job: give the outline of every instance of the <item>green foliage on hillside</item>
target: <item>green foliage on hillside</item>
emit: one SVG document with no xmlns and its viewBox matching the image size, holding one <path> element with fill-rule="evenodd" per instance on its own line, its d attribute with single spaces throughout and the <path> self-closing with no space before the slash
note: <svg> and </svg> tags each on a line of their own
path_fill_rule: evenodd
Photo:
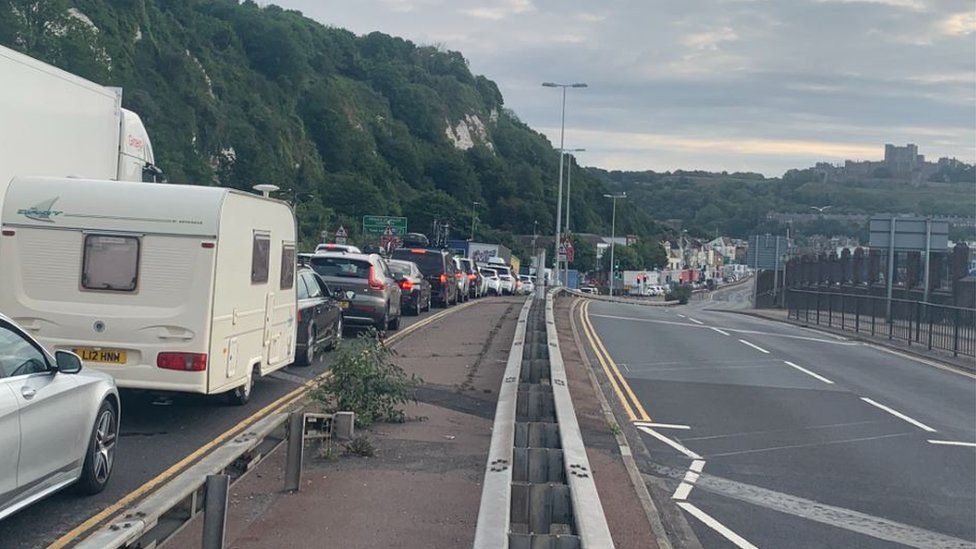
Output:
<svg viewBox="0 0 976 549">
<path fill-rule="evenodd" d="M 256 183 L 272 183 L 289 190 L 281 195 L 297 203 L 303 244 L 315 242 L 319 231 L 343 224 L 356 237 L 364 214 L 407 215 L 411 230 L 425 231 L 435 217 L 451 224 L 457 237 L 469 234 L 472 201 L 481 201 L 479 237 L 509 243 L 510 233 L 532 233 L 534 220 L 541 229 L 554 226 L 557 155 L 548 141 L 504 108 L 503 97 L 492 80 L 471 74 L 463 55 L 377 33 L 361 36 L 319 24 L 294 11 L 231 0 L 0 0 L 0 43 L 97 82 L 124 88 L 123 105 L 139 113 L 148 127 L 158 162 L 171 182 L 249 188 Z M 603 183 L 580 169 L 573 181 L 575 230 L 587 232 L 609 232 L 610 206 Z M 617 217 L 617 233 L 652 234 L 660 230 L 643 211 L 624 208 Z M 466 150 L 456 148 L 446 133 L 466 120 L 474 145 Z"/>
<path fill-rule="evenodd" d="M 659 220 L 677 220 L 692 233 L 699 236 L 715 236 L 719 234 L 742 237 L 757 233 L 780 232 L 785 228 L 766 217 L 773 212 L 815 214 L 811 207 L 830 205 L 829 214 L 913 213 L 919 215 L 948 215 L 972 217 L 976 207 L 976 181 L 961 179 L 957 182 L 925 182 L 917 186 L 891 181 L 874 181 L 853 183 L 825 182 L 812 170 L 790 170 L 781 178 L 765 178 L 759 174 L 741 173 L 675 172 L 671 173 L 607 171 L 589 168 L 589 173 L 600 178 L 615 191 L 626 191 L 635 205 Z M 801 233 L 866 235 L 865 228 L 857 224 L 827 219 L 822 219 L 793 227 Z M 953 172 L 952 178 L 964 177 L 973 171 L 964 167 Z"/>
</svg>

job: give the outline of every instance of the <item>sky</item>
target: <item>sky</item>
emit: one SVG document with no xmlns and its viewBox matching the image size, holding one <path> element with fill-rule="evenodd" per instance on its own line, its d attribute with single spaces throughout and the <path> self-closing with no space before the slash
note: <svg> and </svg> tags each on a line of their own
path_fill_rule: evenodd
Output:
<svg viewBox="0 0 976 549">
<path fill-rule="evenodd" d="M 276 0 L 278 4 L 329 25 L 346 28 L 359 34 L 377 31 L 464 53 L 473 71 L 497 82 L 508 108 L 559 146 L 560 91 L 539 86 L 544 81 L 588 83 L 589 88 L 569 90 L 566 111 L 566 148 L 586 148 L 577 155 L 581 164 L 621 170 L 704 169 L 714 171 L 752 171 L 774 176 L 821 161 L 881 160 L 884 143 L 916 143 L 929 160 L 948 155 L 971 163 L 976 161 L 976 3 L 972 0 Z"/>
</svg>

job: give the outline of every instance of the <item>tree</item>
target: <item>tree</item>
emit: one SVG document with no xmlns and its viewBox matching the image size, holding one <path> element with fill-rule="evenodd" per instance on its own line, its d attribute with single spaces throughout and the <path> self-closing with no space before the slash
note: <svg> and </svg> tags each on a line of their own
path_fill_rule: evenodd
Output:
<svg viewBox="0 0 976 549">
<path fill-rule="evenodd" d="M 572 240 L 574 251 L 574 260 L 570 266 L 584 273 L 592 271 L 597 268 L 596 257 L 596 248 L 587 241 L 582 239 L 576 235 L 572 235 Z"/>
<path fill-rule="evenodd" d="M 635 246 L 624 246 L 618 245 L 614 247 L 614 260 L 616 264 L 615 270 L 619 271 L 632 270 L 640 270 L 645 268 L 644 264 Z M 609 272 L 611 251 L 608 247 L 604 252 L 601 259 L 602 269 Z"/>
</svg>

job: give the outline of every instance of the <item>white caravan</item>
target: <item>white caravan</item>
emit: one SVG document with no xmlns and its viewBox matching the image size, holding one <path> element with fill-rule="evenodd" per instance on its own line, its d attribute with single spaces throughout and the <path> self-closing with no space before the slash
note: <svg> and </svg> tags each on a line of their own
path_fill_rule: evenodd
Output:
<svg viewBox="0 0 976 549">
<path fill-rule="evenodd" d="M 114 375 L 119 387 L 212 394 L 227 393 L 233 403 L 247 402 L 255 375 L 265 375 L 294 361 L 296 325 L 295 259 L 296 221 L 291 208 L 284 202 L 226 188 L 34 177 L 16 178 L 8 185 L 0 221 L 0 309 L 52 350 L 71 350 L 82 356 L 88 366 Z"/>
</svg>

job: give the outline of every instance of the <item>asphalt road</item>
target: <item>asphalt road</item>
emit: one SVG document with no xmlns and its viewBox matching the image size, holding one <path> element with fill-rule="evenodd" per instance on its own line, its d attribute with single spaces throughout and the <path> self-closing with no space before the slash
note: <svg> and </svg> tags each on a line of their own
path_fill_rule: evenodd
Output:
<svg viewBox="0 0 976 549">
<path fill-rule="evenodd" d="M 704 547 L 976 547 L 976 381 L 973 377 L 929 365 L 876 348 L 799 327 L 711 309 L 742 304 L 735 296 L 725 303 L 707 302 L 666 309 L 592 301 L 588 309 L 590 321 L 618 368 L 654 424 L 637 431 L 651 458 L 639 464 L 644 472 L 664 479 Z M 935 444 L 929 440 L 963 443 L 970 446 Z M 701 470 L 701 476 L 688 475 L 689 468 Z"/>
<path fill-rule="evenodd" d="M 92 497 L 80 497 L 67 490 L 31 506 L 0 522 L 0 549 L 16 548 L 21 549 L 45 547 L 76 526 L 115 502 L 240 422 L 329 368 L 333 353 L 323 353 L 311 367 L 291 366 L 265 377 L 255 383 L 249 404 L 237 407 L 225 404 L 219 396 L 175 395 L 170 398 L 158 398 L 145 393 L 122 392 L 122 422 L 115 467 L 109 485 L 103 493 Z M 403 329 L 440 311 L 435 309 L 418 317 L 403 316 Z M 345 338 L 355 337 L 357 332 L 347 330 Z"/>
</svg>

